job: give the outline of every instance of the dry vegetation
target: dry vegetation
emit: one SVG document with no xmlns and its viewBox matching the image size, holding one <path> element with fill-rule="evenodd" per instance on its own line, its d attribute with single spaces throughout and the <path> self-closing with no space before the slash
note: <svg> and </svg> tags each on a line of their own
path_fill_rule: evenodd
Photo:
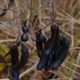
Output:
<svg viewBox="0 0 80 80">
<path fill-rule="evenodd" d="M 51 1 L 53 0 L 32 0 L 32 10 L 31 9 L 31 0 L 15 0 L 13 1 L 15 2 L 11 3 L 10 7 L 6 12 L 4 16 L 1 16 L 2 13 L 6 11 L 3 9 L 7 9 L 8 7 L 9 0 L 0 0 L 0 78 L 4 79 L 5 78 L 10 78 L 11 76 L 11 71 L 10 56 L 9 56 L 5 59 L 3 59 L 3 56 L 8 52 L 9 48 L 14 40 L 15 41 L 16 37 L 17 39 L 18 34 L 20 34 L 22 33 L 21 28 L 23 24 L 24 20 L 28 19 L 26 25 L 28 25 L 30 29 L 29 34 L 28 32 L 29 38 L 27 44 L 29 48 L 30 53 L 30 57 L 28 62 L 25 67 L 21 70 L 20 71 L 20 80 L 46 80 L 46 76 L 44 75 L 44 71 L 38 71 L 36 70 L 36 66 L 37 62 L 39 59 L 36 54 L 37 54 L 36 50 L 35 41 L 35 31 L 36 31 L 40 28 L 42 28 L 48 25 L 43 31 L 46 36 L 49 36 L 50 32 L 50 28 L 51 24 L 50 25 L 51 19 L 50 13 L 52 9 L 51 8 Z M 56 22 L 58 23 L 60 30 L 61 33 L 66 36 L 70 39 L 71 43 L 69 51 L 69 53 L 66 59 L 60 68 L 54 71 L 53 70 L 49 70 L 50 73 L 55 73 L 55 77 L 57 74 L 58 78 L 52 77 L 54 78 L 50 80 L 80 80 L 80 0 L 55 0 L 56 2 Z M 32 14 L 29 13 L 32 11 L 32 13 Z M 19 50 L 20 52 L 20 48 L 19 46 Z M 21 52 L 20 53 L 21 55 Z"/>
</svg>

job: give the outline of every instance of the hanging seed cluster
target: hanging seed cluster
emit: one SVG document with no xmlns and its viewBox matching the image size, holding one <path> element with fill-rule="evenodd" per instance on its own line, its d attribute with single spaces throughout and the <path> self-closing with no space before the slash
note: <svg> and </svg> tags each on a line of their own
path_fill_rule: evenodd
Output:
<svg viewBox="0 0 80 80">
<path fill-rule="evenodd" d="M 42 30 L 43 29 L 38 30 L 36 33 L 36 42 L 37 54 L 40 59 L 37 65 L 37 69 L 40 70 L 45 69 L 47 72 L 49 69 L 56 70 L 60 65 L 61 67 L 61 65 L 65 59 L 67 55 L 69 48 L 70 42 L 65 36 L 60 34 L 59 30 L 59 26 L 55 23 L 56 24 L 51 24 L 53 25 L 49 28 L 51 28 L 50 32 L 51 30 L 50 38 L 46 39 L 45 35 L 43 35 Z M 21 41 L 18 40 L 14 42 L 10 48 L 9 52 L 6 54 L 4 58 L 10 54 L 11 58 L 12 70 L 12 74 L 13 80 L 18 80 L 19 78 L 19 70 L 24 67 L 28 60 L 29 56 L 29 51 L 27 47 L 24 43 L 27 41 L 28 41 L 28 37 L 27 32 L 29 31 L 29 27 L 25 25 L 22 27 L 23 34 L 21 36 Z M 22 54 L 20 60 L 18 58 L 19 55 L 18 48 L 21 44 L 21 50 Z"/>
<path fill-rule="evenodd" d="M 29 27 L 25 25 L 22 27 L 23 34 L 21 36 L 21 41 L 25 42 L 29 39 L 28 38 L 27 32 L 29 31 Z"/>
<path fill-rule="evenodd" d="M 37 31 L 36 34 L 36 44 L 38 55 L 38 56 L 40 59 L 39 64 L 38 62 L 37 68 L 38 70 L 42 70 L 44 67 L 45 70 L 49 70 L 51 67 L 52 70 L 56 70 L 63 62 L 65 59 L 66 58 L 70 43 L 68 39 L 64 36 L 60 35 L 59 30 L 59 26 L 57 24 L 53 24 L 51 27 L 51 32 L 50 39 L 49 37 L 47 41 L 45 35 L 44 37 L 41 31 Z"/>
<path fill-rule="evenodd" d="M 37 54 L 40 59 L 37 65 L 37 69 L 40 70 L 45 69 L 46 71 L 50 69 L 55 70 L 62 64 L 66 57 L 69 49 L 70 42 L 64 35 L 60 35 L 59 28 L 59 26 L 55 23 L 56 24 L 52 24 L 51 28 L 50 26 L 51 30 L 50 38 L 46 39 L 45 35 L 43 35 L 42 30 L 43 29 L 41 29 L 37 31 L 36 32 L 36 42 Z M 20 35 L 21 39 L 22 40 L 16 40 L 12 45 L 10 48 L 9 52 L 4 56 L 4 58 L 10 54 L 11 58 L 12 72 L 12 74 L 13 80 L 19 80 L 19 70 L 23 68 L 27 62 L 29 58 L 29 51 L 26 45 L 25 44 L 26 41 L 28 41 L 28 34 L 27 34 L 29 30 L 29 27 L 24 24 L 22 28 L 22 32 L 23 32 L 21 36 Z M 19 60 L 18 56 L 19 58 L 19 53 L 18 48 L 21 44 L 21 52 L 22 52 L 20 60 Z M 7 9 L 2 10 L 5 11 L 1 14 L 0 15 L 0 16 L 4 16 L 7 10 Z M 11 6 L 10 4 L 11 4 L 15 1 L 14 0 L 10 0 L 12 1 L 10 2 L 9 6 Z"/>
<path fill-rule="evenodd" d="M 14 42 L 10 48 L 9 52 L 4 56 L 4 58 L 10 54 L 11 58 L 12 70 L 12 74 L 13 80 L 19 80 L 19 70 L 23 68 L 26 64 L 28 60 L 29 55 L 29 51 L 27 47 L 24 43 L 24 42 L 28 41 L 28 37 L 27 33 L 29 30 L 29 29 L 26 25 L 22 27 L 23 34 L 21 36 L 21 41 L 17 40 Z M 22 52 L 20 60 L 19 60 L 18 56 L 19 58 L 19 53 L 18 48 L 21 44 L 21 52 Z"/>
</svg>

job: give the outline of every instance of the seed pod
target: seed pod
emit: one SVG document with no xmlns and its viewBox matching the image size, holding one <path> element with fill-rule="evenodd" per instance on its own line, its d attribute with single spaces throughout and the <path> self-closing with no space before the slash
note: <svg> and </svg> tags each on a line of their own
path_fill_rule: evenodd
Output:
<svg viewBox="0 0 80 80">
<path fill-rule="evenodd" d="M 21 51 L 22 53 L 21 58 L 19 62 L 13 66 L 14 71 L 15 70 L 18 70 L 25 66 L 26 62 L 27 63 L 29 55 L 29 52 L 27 46 L 25 46 L 22 42 L 21 47 L 22 47 Z"/>
<path fill-rule="evenodd" d="M 55 43 L 54 46 L 55 46 L 53 50 L 54 54 L 53 57 L 54 55 L 53 62 L 55 62 L 58 58 L 59 60 L 59 58 L 61 54 L 60 53 L 60 48 L 61 50 L 60 44 Z M 60 43 L 60 40 L 59 41 Z"/>
<path fill-rule="evenodd" d="M 51 27 L 51 38 L 47 40 L 49 41 L 46 42 L 47 46 L 45 46 L 44 53 L 47 57 L 51 52 L 54 47 L 55 42 L 58 40 L 59 34 L 59 27 L 55 24 L 54 23 Z"/>
<path fill-rule="evenodd" d="M 37 68 L 38 70 L 42 70 L 44 67 L 47 61 L 48 57 L 44 55 L 40 58 L 39 64 L 38 62 Z"/>
<path fill-rule="evenodd" d="M 17 70 L 12 70 L 12 72 L 13 80 L 19 80 L 19 71 Z"/>
<path fill-rule="evenodd" d="M 43 43 L 47 42 L 46 41 L 46 38 L 43 34 L 41 30 L 38 31 L 40 41 Z"/>
<path fill-rule="evenodd" d="M 12 46 L 11 46 L 9 51 L 4 57 L 4 58 L 8 56 L 10 53 L 12 66 L 16 64 L 19 60 L 18 57 L 19 54 L 18 49 L 19 44 L 20 45 L 19 41 L 18 43 L 14 42 Z"/>
<path fill-rule="evenodd" d="M 12 68 L 17 62 L 18 64 L 19 59 L 18 58 L 19 52 L 18 51 L 18 47 L 20 44 L 20 42 L 14 42 L 12 46 L 11 46 L 9 51 L 4 57 L 4 58 L 10 54 L 11 58 L 11 60 Z M 19 76 L 19 71 L 17 69 L 16 71 L 12 69 L 12 74 L 13 80 L 18 80 Z"/>
<path fill-rule="evenodd" d="M 60 53 L 60 57 L 57 59 L 56 60 L 53 64 L 52 67 L 53 70 L 57 69 L 63 62 L 67 55 L 69 48 L 69 44 L 70 46 L 69 40 L 64 37 L 62 37 L 62 41 L 60 38 L 61 45 L 62 49 L 61 47 Z"/>
<path fill-rule="evenodd" d="M 45 69 L 46 71 L 50 69 L 53 59 L 53 53 L 50 53 L 47 60 L 45 67 Z"/>
<path fill-rule="evenodd" d="M 45 56 L 48 56 L 51 52 L 53 48 L 54 43 L 53 43 L 51 39 L 48 39 L 45 43 L 44 47 L 45 45 L 44 50 L 43 52 Z M 52 42 L 52 43 L 51 44 L 51 42 Z"/>
<path fill-rule="evenodd" d="M 43 50 L 42 43 L 41 41 L 36 41 L 36 45 L 38 54 L 38 58 L 39 56 L 41 58 L 43 54 Z"/>
<path fill-rule="evenodd" d="M 29 27 L 25 25 L 22 27 L 22 31 L 25 33 L 29 31 Z"/>
<path fill-rule="evenodd" d="M 38 32 L 36 32 L 36 45 L 38 54 L 39 55 L 37 56 L 41 58 L 43 54 L 43 48 L 42 43 L 40 39 L 40 33 Z"/>
<path fill-rule="evenodd" d="M 46 42 L 46 37 L 42 34 L 41 33 L 40 38 L 41 42 L 44 43 Z"/>
<path fill-rule="evenodd" d="M 21 41 L 25 42 L 28 41 L 28 35 L 25 33 L 24 32 L 21 36 Z"/>
<path fill-rule="evenodd" d="M 52 25 L 51 28 L 51 39 L 54 40 L 58 40 L 59 38 L 59 27 L 56 23 Z"/>
<path fill-rule="evenodd" d="M 18 46 L 14 44 L 14 45 L 11 46 L 10 51 L 11 61 L 12 67 L 19 61 L 18 56 Z M 19 71 L 18 70 L 16 71 L 12 69 L 12 74 L 13 80 L 18 80 L 19 76 Z"/>
<path fill-rule="evenodd" d="M 11 46 L 10 51 L 11 61 L 13 67 L 19 60 L 18 57 L 18 49 L 17 44 L 16 46 L 15 44 Z"/>
</svg>

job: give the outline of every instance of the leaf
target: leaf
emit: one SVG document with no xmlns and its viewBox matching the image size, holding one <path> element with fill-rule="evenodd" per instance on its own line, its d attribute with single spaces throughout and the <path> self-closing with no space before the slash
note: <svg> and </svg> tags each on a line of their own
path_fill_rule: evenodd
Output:
<svg viewBox="0 0 80 80">
<path fill-rule="evenodd" d="M 5 66 L 1 63 L 0 64 L 0 71 L 2 71 L 3 70 Z"/>
<path fill-rule="evenodd" d="M 31 55 L 32 53 L 32 56 L 37 56 L 37 51 L 32 51 Z"/>
<path fill-rule="evenodd" d="M 8 53 L 9 49 L 5 43 L 2 43 L 0 46 L 0 52 L 2 53 L 0 53 L 3 57 Z"/>
</svg>

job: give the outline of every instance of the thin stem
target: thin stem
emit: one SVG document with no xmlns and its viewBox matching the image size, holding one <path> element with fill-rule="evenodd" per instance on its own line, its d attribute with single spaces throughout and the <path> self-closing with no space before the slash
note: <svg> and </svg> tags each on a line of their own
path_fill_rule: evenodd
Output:
<svg viewBox="0 0 80 80">
<path fill-rule="evenodd" d="M 32 13 L 32 0 L 31 0 L 30 7 L 30 16 L 29 21 L 31 21 Z"/>
<path fill-rule="evenodd" d="M 23 17 L 24 15 L 22 13 L 22 15 L 15 17 L 11 19 L 4 19 L 0 17 L 0 20 L 3 21 L 11 21 L 16 19 L 19 18 Z"/>
<path fill-rule="evenodd" d="M 20 30 L 20 26 L 19 21 L 21 20 L 17 19 L 16 20 L 18 28 L 18 36 L 16 40 L 16 41 L 20 40 L 19 41 L 21 40 L 19 38 L 21 34 Z M 15 4 L 16 8 L 18 8 L 18 4 L 17 0 L 15 0 Z M 17 12 L 19 17 L 20 11 L 18 10 Z"/>
<path fill-rule="evenodd" d="M 51 4 L 52 10 L 52 23 L 53 25 L 56 21 L 56 5 L 55 0 L 52 0 Z"/>
<path fill-rule="evenodd" d="M 10 21 L 14 20 L 18 18 L 20 18 L 24 16 L 24 14 L 21 15 L 14 18 L 5 20 L 5 19 L 0 18 L 0 20 L 5 21 Z M 40 7 L 33 11 L 32 14 L 33 15 L 40 9 L 46 8 L 47 7 L 51 7 L 49 6 L 42 6 L 44 7 Z M 27 21 L 28 20 L 31 18 L 29 16 L 29 18 L 25 20 L 25 24 Z M 12 11 L 16 11 L 17 13 L 17 10 L 8 9 Z"/>
<path fill-rule="evenodd" d="M 21 78 L 32 71 L 34 71 L 36 69 L 37 63 L 35 64 L 30 68 L 25 71 L 21 74 L 19 76 L 19 80 Z"/>
<path fill-rule="evenodd" d="M 29 23 L 33 20 L 31 19 L 32 17 L 32 0 L 31 0 L 30 7 L 30 12 Z M 31 35 L 31 38 L 34 40 L 32 35 L 32 31 L 30 31 Z M 32 23 L 30 26 L 32 27 Z"/>
</svg>

